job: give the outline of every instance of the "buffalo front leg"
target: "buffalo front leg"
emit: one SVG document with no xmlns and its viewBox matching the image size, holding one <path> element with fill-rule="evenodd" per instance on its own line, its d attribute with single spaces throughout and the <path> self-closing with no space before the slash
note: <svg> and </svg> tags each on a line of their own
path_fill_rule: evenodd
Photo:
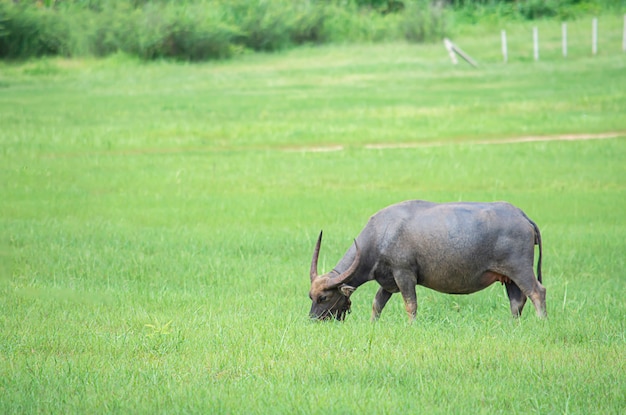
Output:
<svg viewBox="0 0 626 415">
<path fill-rule="evenodd" d="M 416 316 L 417 308 L 416 289 L 415 289 L 417 281 L 413 272 L 406 270 L 398 270 L 393 273 L 395 282 L 399 289 L 403 298 L 406 311 L 410 322 L 414 321 Z"/>
<path fill-rule="evenodd" d="M 527 298 L 516 284 L 512 282 L 505 283 L 507 293 L 510 303 L 510 309 L 512 314 L 514 318 L 521 316 L 522 311 L 526 302 Z"/>
<path fill-rule="evenodd" d="M 384 289 L 385 288 L 380 287 L 375 296 L 372 307 L 372 315 L 371 320 L 374 321 L 378 320 L 383 309 L 388 301 L 393 294 L 389 292 Z"/>
</svg>

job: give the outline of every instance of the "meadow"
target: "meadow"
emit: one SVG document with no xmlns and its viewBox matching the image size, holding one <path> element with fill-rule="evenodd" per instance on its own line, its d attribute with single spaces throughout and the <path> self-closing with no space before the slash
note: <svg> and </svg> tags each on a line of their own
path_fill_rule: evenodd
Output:
<svg viewBox="0 0 626 415">
<path fill-rule="evenodd" d="M 626 412 L 626 274 L 626 56 L 603 48 L 595 58 L 584 52 L 565 59 L 513 59 L 505 66 L 487 46 L 491 38 L 471 32 L 461 45 L 481 62 L 479 69 L 451 65 L 442 46 L 399 43 L 305 47 L 273 54 L 247 54 L 232 60 L 198 64 L 162 61 L 144 63 L 119 53 L 106 59 L 45 59 L 0 64 L 0 273 L 0 413 L 16 413 L 530 413 L 617 414 Z M 528 303 L 520 320 L 511 319 L 505 289 L 498 284 L 471 296 L 444 295 L 418 287 L 417 322 L 408 324 L 400 297 L 394 296 L 375 325 L 368 320 L 376 283 L 367 283 L 353 295 L 353 311 L 344 323 L 314 323 L 308 320 L 309 265 L 317 233 L 325 230 L 319 271 L 331 270 L 372 213 L 389 204 L 415 198 L 437 201 L 508 200 L 523 209 L 542 229 L 548 318 L 540 321 Z M 612 133 L 608 139 L 503 143 L 503 138 Z"/>
</svg>

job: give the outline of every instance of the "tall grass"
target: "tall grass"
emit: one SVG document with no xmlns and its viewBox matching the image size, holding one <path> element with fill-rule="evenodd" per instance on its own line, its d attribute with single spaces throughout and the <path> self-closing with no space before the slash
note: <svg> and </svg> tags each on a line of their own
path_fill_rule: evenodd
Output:
<svg viewBox="0 0 626 415">
<path fill-rule="evenodd" d="M 319 47 L 196 65 L 167 62 L 145 63 L 121 54 L 104 60 L 51 59 L 0 65 L 0 363 L 0 413 L 396 413 L 622 413 L 626 407 L 626 338 L 624 293 L 626 139 L 486 145 L 471 142 L 523 135 L 624 131 L 626 75 L 623 57 L 614 54 L 532 63 L 522 61 L 473 67 L 452 67 L 440 45 L 395 44 Z M 315 238 L 321 227 L 326 232 L 319 270 L 331 270 L 371 214 L 390 203 L 411 198 L 437 200 L 508 200 L 523 208 L 540 226 L 544 240 L 544 282 L 548 291 L 548 320 L 538 320 L 529 306 L 519 321 L 510 319 L 504 288 L 496 285 L 471 296 L 449 296 L 418 287 L 418 318 L 409 326 L 400 298 L 393 297 L 377 325 L 368 322 L 375 283 L 366 284 L 353 295 L 353 312 L 344 324 L 314 324 L 308 321 L 308 269 Z M 444 145 L 382 150 L 365 148 L 368 143 L 435 143 Z M 342 144 L 343 151 L 319 152 L 310 149 Z"/>
</svg>

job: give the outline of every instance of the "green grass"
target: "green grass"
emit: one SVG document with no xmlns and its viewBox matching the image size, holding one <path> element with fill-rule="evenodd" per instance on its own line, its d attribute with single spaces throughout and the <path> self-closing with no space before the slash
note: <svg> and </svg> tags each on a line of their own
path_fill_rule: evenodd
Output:
<svg viewBox="0 0 626 415">
<path fill-rule="evenodd" d="M 626 411 L 626 307 L 623 300 L 626 242 L 626 59 L 620 54 L 504 64 L 493 60 L 477 69 L 450 65 L 441 45 L 419 46 L 389 44 L 299 49 L 275 55 L 250 55 L 234 61 L 197 65 L 166 63 L 142 64 L 120 55 L 106 60 L 41 60 L 17 64 L 0 64 L 0 228 L 1 232 L 0 329 L 0 413 L 588 413 L 617 414 Z M 368 321 L 376 283 L 366 284 L 353 295 L 353 312 L 344 324 L 315 324 L 308 321 L 308 267 L 317 232 L 326 231 L 319 270 L 330 270 L 373 212 L 396 201 L 413 198 L 436 200 L 508 200 L 524 209 L 540 226 L 544 240 L 544 282 L 548 292 L 548 320 L 538 320 L 529 304 L 519 322 L 510 319 L 505 291 L 499 284 L 471 296 L 448 296 L 418 287 L 418 321 L 408 325 L 401 299 L 393 297 L 377 325 Z M 623 136 L 605 140 L 482 145 L 471 142 L 532 135 L 593 133 L 619 131 Z M 444 146 L 369 150 L 366 143 L 427 143 L 437 141 Z M 302 149 L 335 144 L 345 146 L 341 152 L 311 152 Z"/>
</svg>

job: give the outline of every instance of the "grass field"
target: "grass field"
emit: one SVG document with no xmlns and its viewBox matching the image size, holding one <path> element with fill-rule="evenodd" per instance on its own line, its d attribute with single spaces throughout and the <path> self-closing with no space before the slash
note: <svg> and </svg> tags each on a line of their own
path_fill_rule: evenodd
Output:
<svg viewBox="0 0 626 415">
<path fill-rule="evenodd" d="M 626 56 L 618 53 L 502 64 L 486 52 L 480 69 L 450 65 L 441 45 L 388 44 L 307 48 L 271 55 L 247 55 L 231 61 L 191 65 L 162 62 L 142 64 L 120 55 L 106 60 L 46 60 L 0 65 L 0 231 L 0 413 L 536 413 L 617 414 L 626 412 L 626 261 Z M 418 321 L 408 325 L 401 299 L 393 297 L 377 324 L 368 322 L 376 283 L 366 284 L 353 295 L 353 312 L 344 324 L 309 322 L 308 270 L 317 232 L 325 231 L 319 271 L 331 269 L 373 212 L 389 204 L 414 197 L 438 201 L 507 200 L 521 207 L 541 228 L 544 241 L 544 273 L 549 319 L 538 320 L 529 304 L 519 322 L 511 320 L 505 291 L 499 284 L 471 296 L 449 296 L 418 288 Z M 617 132 L 618 137 L 599 140 L 489 144 L 505 137 Z M 440 145 L 370 150 L 367 144 L 435 143 Z M 462 45 L 476 54 L 483 39 L 476 37 Z"/>
</svg>

